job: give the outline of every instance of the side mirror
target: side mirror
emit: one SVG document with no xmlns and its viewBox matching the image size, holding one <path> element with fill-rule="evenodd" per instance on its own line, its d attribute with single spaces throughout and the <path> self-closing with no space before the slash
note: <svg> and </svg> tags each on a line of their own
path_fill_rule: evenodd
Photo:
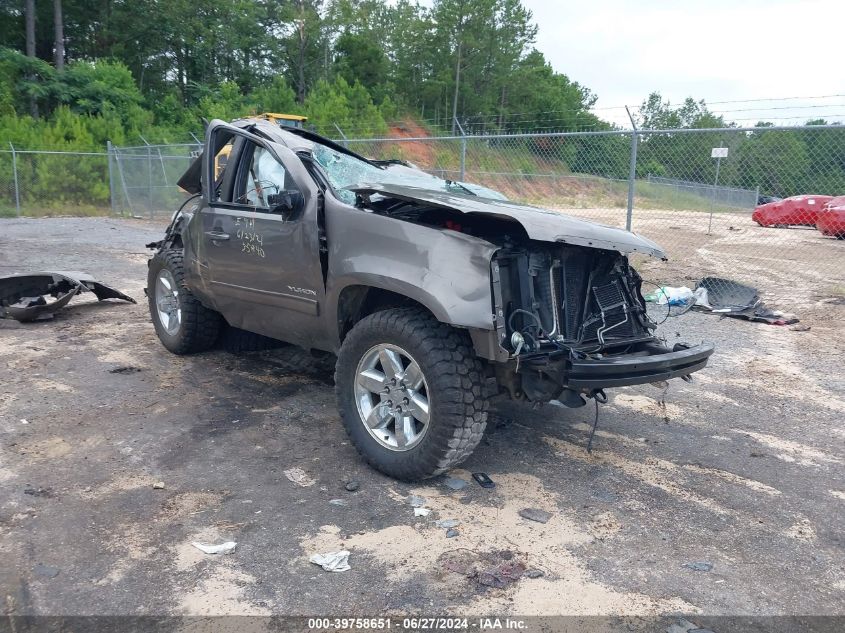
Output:
<svg viewBox="0 0 845 633">
<path fill-rule="evenodd" d="M 268 195 L 268 201 L 272 213 L 281 215 L 286 220 L 293 219 L 298 216 L 304 205 L 304 196 L 299 190 L 283 190 L 278 193 Z"/>
</svg>

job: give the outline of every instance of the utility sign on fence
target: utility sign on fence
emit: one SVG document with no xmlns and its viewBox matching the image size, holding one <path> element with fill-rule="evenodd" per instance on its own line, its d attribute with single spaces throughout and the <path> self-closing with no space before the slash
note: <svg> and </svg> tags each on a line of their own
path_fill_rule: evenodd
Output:
<svg viewBox="0 0 845 633">
<path fill-rule="evenodd" d="M 728 147 L 716 147 L 711 149 L 711 158 L 728 158 Z"/>
</svg>

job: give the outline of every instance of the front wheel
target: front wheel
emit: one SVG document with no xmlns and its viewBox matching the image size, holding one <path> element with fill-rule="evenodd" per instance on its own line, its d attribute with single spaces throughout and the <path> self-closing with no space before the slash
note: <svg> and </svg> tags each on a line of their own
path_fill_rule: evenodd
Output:
<svg viewBox="0 0 845 633">
<path fill-rule="evenodd" d="M 169 249 L 158 252 L 149 262 L 147 291 L 150 311 L 155 330 L 162 344 L 170 351 L 176 354 L 185 354 L 207 350 L 214 345 L 218 338 L 221 329 L 222 319 L 219 313 L 203 306 L 184 284 L 183 251 Z"/>
<path fill-rule="evenodd" d="M 359 452 L 372 467 L 394 478 L 412 481 L 439 475 L 464 460 L 478 444 L 486 427 L 487 403 L 483 393 L 483 369 L 480 361 L 476 358 L 467 334 L 437 321 L 433 317 L 412 308 L 397 308 L 376 313 L 359 321 L 345 339 L 338 355 L 335 380 L 339 412 L 347 432 Z"/>
</svg>

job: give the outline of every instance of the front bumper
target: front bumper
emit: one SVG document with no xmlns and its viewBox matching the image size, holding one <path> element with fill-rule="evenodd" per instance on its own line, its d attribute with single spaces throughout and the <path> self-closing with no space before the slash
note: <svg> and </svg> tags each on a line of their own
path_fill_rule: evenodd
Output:
<svg viewBox="0 0 845 633">
<path fill-rule="evenodd" d="M 633 354 L 610 355 L 600 359 L 576 359 L 567 361 L 570 365 L 565 373 L 565 386 L 578 391 L 626 386 L 656 382 L 689 375 L 704 368 L 714 350 L 712 342 L 690 347 L 678 345 L 672 350 L 652 342 Z"/>
</svg>

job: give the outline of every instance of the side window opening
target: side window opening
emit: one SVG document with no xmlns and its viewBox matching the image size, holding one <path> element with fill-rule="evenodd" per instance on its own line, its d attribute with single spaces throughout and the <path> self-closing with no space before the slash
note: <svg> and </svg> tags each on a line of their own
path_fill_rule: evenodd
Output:
<svg viewBox="0 0 845 633">
<path fill-rule="evenodd" d="M 274 207 L 274 201 L 279 194 L 295 188 L 293 182 L 284 166 L 265 148 L 250 142 L 244 149 L 240 166 L 234 200 L 235 204 L 241 204 L 261 209 L 268 209 Z"/>
</svg>

